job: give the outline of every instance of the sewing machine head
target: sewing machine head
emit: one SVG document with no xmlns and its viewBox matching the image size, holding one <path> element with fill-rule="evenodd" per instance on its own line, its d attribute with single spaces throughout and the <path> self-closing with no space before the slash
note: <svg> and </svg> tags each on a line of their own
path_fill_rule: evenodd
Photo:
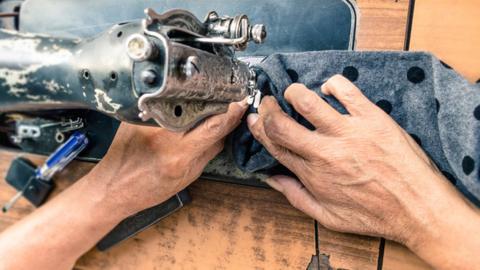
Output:
<svg viewBox="0 0 480 270">
<path fill-rule="evenodd" d="M 126 52 L 134 62 L 132 70 L 134 87 L 140 96 L 138 103 L 142 120 L 154 119 L 158 124 L 169 129 L 179 131 L 188 129 L 204 118 L 210 115 L 225 112 L 230 102 L 239 101 L 248 97 L 258 97 L 255 80 L 255 73 L 249 69 L 247 64 L 235 58 L 235 51 L 245 50 L 249 41 L 262 44 L 266 37 L 265 25 L 250 25 L 247 15 L 240 15 L 233 17 L 220 17 L 214 10 L 208 13 L 204 22 L 199 21 L 193 14 L 185 10 L 175 9 L 159 15 L 151 9 L 145 9 L 147 18 L 142 21 L 142 33 L 130 35 L 126 41 Z"/>
</svg>

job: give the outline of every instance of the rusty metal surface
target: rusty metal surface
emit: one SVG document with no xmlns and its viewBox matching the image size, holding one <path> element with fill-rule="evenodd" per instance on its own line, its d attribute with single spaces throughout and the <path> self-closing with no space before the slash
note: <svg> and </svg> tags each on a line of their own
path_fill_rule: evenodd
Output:
<svg viewBox="0 0 480 270">
<path fill-rule="evenodd" d="M 251 94 L 249 87 L 252 75 L 247 64 L 235 59 L 229 45 L 208 43 L 208 41 L 197 42 L 197 38 L 208 35 L 211 28 L 207 22 L 203 25 L 193 14 L 182 10 L 173 10 L 161 15 L 147 8 L 146 13 L 148 18 L 144 20 L 144 27 L 145 35 L 162 45 L 155 61 L 162 62 L 164 66 L 162 83 L 155 91 L 144 94 L 139 98 L 139 106 L 142 118 L 146 120 L 152 118 L 160 125 L 169 129 L 177 131 L 187 130 L 208 116 L 225 112 L 228 107 L 228 103 L 244 99 Z M 136 65 L 133 73 L 141 73 L 154 68 Z M 135 80 L 136 87 L 140 88 L 143 82 Z M 180 37 L 186 44 L 173 41 Z M 248 18 L 242 22 L 248 22 Z M 151 66 L 157 64 L 151 62 Z"/>
<path fill-rule="evenodd" d="M 123 33 L 139 31 L 139 24 L 115 25 L 108 31 L 93 39 L 82 40 L 57 38 L 43 35 L 19 33 L 14 31 L 0 30 L 0 112 L 19 111 L 31 111 L 61 109 L 86 109 L 95 110 L 124 121 L 140 122 L 136 102 L 137 96 L 132 89 L 131 74 L 132 64 L 130 59 L 123 53 Z"/>
</svg>

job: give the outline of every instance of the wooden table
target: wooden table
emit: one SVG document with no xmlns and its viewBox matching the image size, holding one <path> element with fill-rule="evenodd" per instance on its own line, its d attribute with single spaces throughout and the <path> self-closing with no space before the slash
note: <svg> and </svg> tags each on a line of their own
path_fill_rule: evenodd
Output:
<svg viewBox="0 0 480 270">
<path fill-rule="evenodd" d="M 280 194 L 272 190 L 201 180 L 193 184 L 190 189 L 193 199 L 191 204 L 149 229 L 104 253 L 92 250 L 83 256 L 76 264 L 75 269 L 306 269 L 314 255 L 335 269 L 430 269 L 427 265 L 404 247 L 398 244 L 376 238 L 333 232 L 315 223 L 315 221 L 292 208 Z M 357 0 L 361 15 L 357 41 L 357 50 L 400 50 L 404 49 L 409 4 L 409 0 Z M 416 9 L 414 24 L 418 23 L 420 30 L 412 31 L 412 49 L 428 49 L 428 31 L 421 31 L 422 25 L 434 28 L 434 24 L 425 17 L 429 8 L 425 3 L 437 6 L 435 2 L 443 1 L 429 0 Z M 66 188 L 92 168 L 94 164 L 76 162 L 55 179 L 58 187 L 56 193 Z M 0 230 L 4 229 L 35 209 L 22 199 L 11 212 L 0 216 Z M 0 155 L 0 178 L 3 178 L 10 162 L 17 154 L 2 151 Z M 0 180 L 0 201 L 5 201 L 14 194 L 14 190 Z M 30 156 L 37 163 L 43 161 L 42 157 Z M 444 2 L 443 8 L 449 8 Z"/>
</svg>

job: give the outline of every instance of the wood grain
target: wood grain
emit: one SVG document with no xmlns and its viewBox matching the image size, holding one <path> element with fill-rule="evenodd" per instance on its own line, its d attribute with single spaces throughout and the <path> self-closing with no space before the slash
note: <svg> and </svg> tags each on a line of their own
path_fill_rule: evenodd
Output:
<svg viewBox="0 0 480 270">
<path fill-rule="evenodd" d="M 105 264 L 114 269 L 130 265 L 129 269 L 153 269 L 160 264 L 162 269 L 305 269 L 315 252 L 313 220 L 290 207 L 284 198 L 271 190 L 219 183 L 209 181 L 197 182 L 190 187 L 190 191 L 193 195 L 193 202 L 179 212 L 162 221 L 157 225 L 125 243 L 105 253 L 91 252 L 79 262 L 78 267 L 96 268 Z"/>
<path fill-rule="evenodd" d="M 422 0 L 416 2 L 414 11 L 410 49 L 418 51 L 430 51 L 472 82 L 474 82 L 480 79 L 480 51 L 479 47 L 480 41 L 480 5 L 478 0 Z"/>
<path fill-rule="evenodd" d="M 357 36 L 357 50 L 402 50 L 404 46 L 405 35 L 409 1 L 407 0 L 357 0 L 360 14 L 359 26 Z"/>
<path fill-rule="evenodd" d="M 82 257 L 75 267 L 79 269 L 154 269 L 160 267 L 164 269 L 273 269 L 305 269 L 315 253 L 315 240 L 314 221 L 289 205 L 288 201 L 280 194 L 269 189 L 258 188 L 201 180 L 189 187 L 194 202 L 145 231 L 106 252 L 100 252 L 94 249 Z M 53 197 L 89 171 L 95 164 L 80 162 L 74 162 L 54 180 L 58 187 Z M 35 210 L 23 197 L 14 208 L 6 214 L 0 216 L 0 231 Z M 4 178 L 11 160 L 18 155 L 10 152 L 0 151 L 0 178 Z M 16 192 L 3 181 L 0 181 L 0 201 L 5 201 Z M 28 155 L 28 158 L 39 164 L 43 161 L 43 157 Z"/>
<path fill-rule="evenodd" d="M 377 269 L 379 253 L 379 246 L 380 242 L 379 238 L 342 233 L 337 232 L 327 229 L 320 225 L 318 225 L 318 244 L 320 253 L 327 255 L 331 266 L 336 269 L 356 269 L 360 270 L 367 269 Z"/>
<path fill-rule="evenodd" d="M 386 241 L 384 253 L 384 257 L 382 270 L 434 270 L 432 268 L 412 252 L 404 246 L 394 242 L 390 241 Z"/>
</svg>

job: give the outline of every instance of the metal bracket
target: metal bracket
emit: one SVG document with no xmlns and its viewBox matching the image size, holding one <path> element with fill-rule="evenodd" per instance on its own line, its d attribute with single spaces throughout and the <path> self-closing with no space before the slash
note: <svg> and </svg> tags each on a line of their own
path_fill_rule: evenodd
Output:
<svg viewBox="0 0 480 270">
<path fill-rule="evenodd" d="M 138 104 L 140 112 L 139 117 L 145 121 L 153 119 L 160 125 L 173 131 L 185 131 L 192 127 L 201 120 L 211 115 L 226 112 L 229 102 L 240 101 L 248 97 L 251 104 L 255 107 L 259 105 L 261 94 L 256 87 L 256 79 L 255 72 L 249 68 L 248 64 L 234 58 L 233 50 L 244 50 L 250 40 L 261 44 L 266 36 L 265 26 L 261 25 L 255 25 L 251 26 L 247 16 L 243 15 L 232 17 L 219 17 L 216 12 L 210 12 L 203 24 L 190 12 L 183 10 L 172 10 L 159 15 L 149 8 L 145 12 L 148 17 L 142 21 L 144 34 L 134 34 L 127 38 L 126 45 L 127 53 L 134 62 L 134 74 L 142 74 L 140 84 L 135 85 L 137 90 L 141 89 Z M 160 80 L 156 85 L 152 82 Z"/>
</svg>

